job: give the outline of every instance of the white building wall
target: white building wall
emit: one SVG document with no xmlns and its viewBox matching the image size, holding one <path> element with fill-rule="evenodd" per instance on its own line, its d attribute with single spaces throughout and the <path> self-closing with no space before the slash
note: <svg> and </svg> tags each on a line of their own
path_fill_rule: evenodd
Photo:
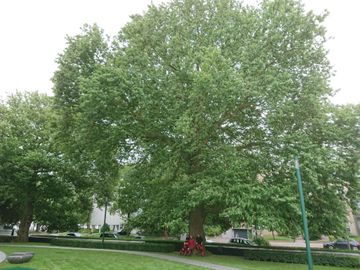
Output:
<svg viewBox="0 0 360 270">
<path fill-rule="evenodd" d="M 94 202 L 93 210 L 90 217 L 90 227 L 93 229 L 100 229 L 104 222 L 104 208 L 98 208 L 96 204 Z M 121 213 L 118 211 L 112 214 L 109 212 L 110 208 L 109 206 L 108 209 L 106 216 L 106 223 L 110 226 L 111 230 L 115 230 L 115 231 L 119 230 L 123 227 L 124 223 L 124 219 L 121 217 Z"/>
</svg>

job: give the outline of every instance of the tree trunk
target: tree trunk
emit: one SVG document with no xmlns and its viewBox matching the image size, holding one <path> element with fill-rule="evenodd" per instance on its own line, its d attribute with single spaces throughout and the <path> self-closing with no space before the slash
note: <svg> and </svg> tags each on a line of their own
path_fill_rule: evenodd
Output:
<svg viewBox="0 0 360 270">
<path fill-rule="evenodd" d="M 164 232 L 163 230 L 164 234 L 164 238 L 167 239 L 169 238 L 169 235 L 168 228 L 165 224 L 164 226 Z"/>
<path fill-rule="evenodd" d="M 19 231 L 18 236 L 18 241 L 21 242 L 28 242 L 29 229 L 33 219 L 33 206 L 31 201 L 27 201 L 24 206 L 23 214 L 22 215 L 20 219 Z"/>
<path fill-rule="evenodd" d="M 189 223 L 189 235 L 196 237 L 199 233 L 203 238 L 205 242 L 205 240 L 204 223 L 206 215 L 205 210 L 203 205 L 200 205 L 196 207 L 190 212 Z"/>
</svg>

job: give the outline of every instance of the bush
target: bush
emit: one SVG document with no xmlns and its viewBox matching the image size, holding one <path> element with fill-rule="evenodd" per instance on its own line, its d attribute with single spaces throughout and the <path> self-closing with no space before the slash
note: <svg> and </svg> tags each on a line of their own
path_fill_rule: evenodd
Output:
<svg viewBox="0 0 360 270">
<path fill-rule="evenodd" d="M 80 233 L 85 234 L 91 234 L 92 232 L 92 230 L 87 228 L 81 228 L 79 231 Z"/>
<path fill-rule="evenodd" d="M 29 236 L 29 242 L 44 243 L 50 243 L 52 239 L 52 237 L 42 236 Z"/>
<path fill-rule="evenodd" d="M 152 240 L 145 240 L 146 243 L 163 244 L 171 245 L 173 246 L 175 251 L 180 251 L 182 249 L 183 245 L 184 242 L 179 240 L 163 240 L 159 239 L 155 240 L 154 239 Z"/>
<path fill-rule="evenodd" d="M 302 251 L 296 251 L 274 250 L 270 250 L 254 249 L 252 250 L 244 250 L 244 257 L 250 260 L 267 261 L 288 263 L 292 263 L 303 264 L 307 262 L 306 257 L 306 253 Z M 349 256 L 336 254 L 326 253 L 312 253 L 313 263 L 317 265 L 327 265 L 343 267 L 352 267 L 356 268 L 360 267 L 360 256 Z"/>
<path fill-rule="evenodd" d="M 16 236 L 0 235 L 0 242 L 12 242 L 16 241 L 17 237 Z"/>
<path fill-rule="evenodd" d="M 88 248 L 99 248 L 121 250 L 143 251 L 158 252 L 171 252 L 175 251 L 174 244 L 156 243 L 135 242 L 127 241 L 126 242 L 120 241 L 104 241 L 104 243 L 99 240 L 89 240 L 75 239 L 71 239 L 55 238 L 57 239 L 52 239 L 51 244 L 59 246 L 66 246 Z"/>
<path fill-rule="evenodd" d="M 223 231 L 223 229 L 219 226 L 206 226 L 205 228 L 205 232 L 206 236 L 216 236 L 220 235 Z"/>
<path fill-rule="evenodd" d="M 257 237 L 255 238 L 254 239 L 254 243 L 258 245 L 259 246 L 266 247 L 270 246 L 270 245 L 269 241 L 268 241 L 262 237 Z"/>
<path fill-rule="evenodd" d="M 242 247 L 227 245 L 221 245 L 213 243 L 209 244 L 206 244 L 205 246 L 207 251 L 209 251 L 214 254 L 219 255 L 242 256 L 241 257 L 245 256 L 244 255 L 244 252 L 247 247 Z"/>
<path fill-rule="evenodd" d="M 309 240 L 313 241 L 318 240 L 322 239 L 321 238 L 321 233 L 318 232 L 314 232 L 310 231 L 309 234 Z"/>
<path fill-rule="evenodd" d="M 101 231 L 100 229 L 101 233 L 108 232 L 110 231 L 110 226 L 106 223 L 101 227 Z"/>
</svg>

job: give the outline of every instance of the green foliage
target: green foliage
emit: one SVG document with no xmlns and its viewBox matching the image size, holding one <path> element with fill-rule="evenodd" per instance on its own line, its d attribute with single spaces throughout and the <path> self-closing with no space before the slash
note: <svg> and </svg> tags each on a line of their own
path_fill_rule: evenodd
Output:
<svg viewBox="0 0 360 270">
<path fill-rule="evenodd" d="M 109 249 L 128 250 L 139 251 L 162 252 L 170 252 L 174 251 L 174 245 L 170 244 L 162 243 L 161 244 L 157 243 L 143 243 L 127 241 L 128 242 L 118 241 L 106 241 L 102 244 L 101 240 L 92 240 L 62 239 L 53 239 L 50 244 L 61 246 L 81 247 L 86 248 L 100 248 Z"/>
<path fill-rule="evenodd" d="M 219 234 L 223 233 L 223 231 L 221 227 L 219 226 L 205 226 L 205 232 L 206 236 L 216 236 L 221 235 Z"/>
<path fill-rule="evenodd" d="M 111 51 L 99 27 L 85 27 L 82 34 L 69 39 L 69 46 L 58 60 L 59 69 L 54 76 L 56 103 L 60 112 L 66 149 L 91 180 L 98 197 L 108 201 L 115 185 L 118 189 L 117 207 L 129 216 L 129 224 L 157 233 L 165 229 L 176 234 L 189 225 L 190 232 L 203 233 L 203 224 L 216 225 L 226 228 L 232 223 L 246 223 L 250 226 L 263 227 L 293 236 L 301 234 L 301 221 L 292 158 L 299 154 L 302 165 L 303 183 L 310 230 L 314 234 L 322 233 L 336 235 L 345 235 L 346 207 L 349 200 L 353 207 L 358 195 L 359 108 L 335 108 L 329 105 L 327 99 L 333 92 L 329 85 L 331 70 L 325 50 L 326 32 L 322 24 L 326 16 L 306 12 L 301 2 L 289 0 L 265 0 L 256 8 L 243 5 L 236 1 L 186 0 L 169 2 L 158 7 L 151 5 L 146 13 L 134 16 L 114 39 Z M 120 181 L 116 182 L 120 168 Z"/>
<path fill-rule="evenodd" d="M 104 226 L 102 226 L 100 231 L 103 233 L 105 232 L 109 232 L 110 230 L 110 226 L 106 223 L 104 224 L 102 225 Z"/>
<path fill-rule="evenodd" d="M 213 1 L 186 1 L 169 3 L 158 8 L 152 6 L 144 16 L 137 16 L 120 33 L 118 41 L 119 52 L 114 52 L 122 76 L 117 76 L 121 86 L 118 96 L 126 95 L 129 100 L 133 129 L 131 140 L 140 151 L 141 163 L 133 168 L 138 179 L 130 183 L 145 189 L 141 207 L 146 226 L 153 223 L 162 224 L 174 219 L 187 217 L 192 209 L 201 207 L 208 215 L 211 211 L 233 222 L 240 221 L 260 225 L 276 224 L 277 228 L 299 233 L 299 214 L 296 197 L 291 196 L 295 187 L 289 180 L 293 177 L 287 163 L 293 153 L 304 150 L 299 147 L 302 141 L 308 142 L 304 127 L 319 115 L 320 98 L 331 92 L 326 83 L 329 68 L 322 45 L 324 41 L 323 30 L 319 24 L 324 17 L 304 13 L 300 5 L 283 1 L 265 1 L 260 10 L 243 7 L 234 1 L 219 2 Z M 256 181 L 259 175 L 263 176 L 264 182 Z M 105 84 L 100 85 L 109 91 L 113 90 Z M 297 131 L 302 137 L 291 137 Z M 295 55 L 306 55 L 301 60 Z M 296 145 L 289 150 L 289 144 Z"/>
<path fill-rule="evenodd" d="M 246 259 L 255 260 L 292 263 L 299 264 L 299 263 L 306 264 L 306 252 L 301 252 L 273 250 L 247 250 L 243 252 Z M 343 267 L 351 267 L 356 268 L 360 267 L 360 258 L 357 256 L 348 256 L 335 254 L 321 253 L 312 253 L 313 261 L 314 265 L 329 265 Z"/>
<path fill-rule="evenodd" d="M 0 242 L 12 242 L 16 240 L 16 237 L 14 236 L 10 236 L 0 235 Z"/>
<path fill-rule="evenodd" d="M 56 146 L 54 139 L 56 115 L 52 112 L 52 98 L 36 93 L 19 93 L 9 97 L 6 103 L 0 104 L 0 208 L 6 210 L 0 212 L 0 219 L 15 222 L 20 221 L 19 239 L 27 240 L 28 229 L 32 221 L 45 225 L 50 229 L 65 229 L 72 228 L 83 221 L 88 203 L 83 197 L 83 193 L 79 191 L 79 179 L 74 179 L 75 175 L 68 177 L 72 170 L 68 162 Z"/>
<path fill-rule="evenodd" d="M 57 140 L 63 152 L 77 170 L 78 177 L 83 180 L 91 191 L 89 196 L 95 196 L 96 202 L 98 206 L 102 206 L 111 201 L 118 176 L 118 167 L 117 156 L 113 156 L 113 149 L 109 148 L 112 144 L 108 143 L 109 138 L 114 139 L 108 134 L 104 135 L 98 132 L 98 125 L 102 127 L 108 126 L 105 118 L 88 108 L 92 106 L 86 98 L 87 94 L 86 86 L 82 87 L 85 81 L 97 72 L 98 67 L 103 65 L 107 59 L 108 51 L 108 39 L 97 25 L 84 25 L 82 29 L 82 33 L 73 37 L 67 37 L 67 47 L 57 60 L 58 68 L 52 79 L 54 83 L 55 103 L 56 112 L 59 114 Z M 92 123 L 87 122 L 82 118 L 88 114 L 94 117 L 99 116 L 101 118 Z"/>
<path fill-rule="evenodd" d="M 255 244 L 259 245 L 257 246 L 262 246 L 262 247 L 266 246 L 270 246 L 270 245 L 269 241 L 268 241 L 262 237 L 255 237 L 253 240 Z"/>
<path fill-rule="evenodd" d="M 92 229 L 85 228 L 81 228 L 80 227 L 79 232 L 83 234 L 88 234 L 86 235 L 91 234 L 92 234 Z"/>
</svg>

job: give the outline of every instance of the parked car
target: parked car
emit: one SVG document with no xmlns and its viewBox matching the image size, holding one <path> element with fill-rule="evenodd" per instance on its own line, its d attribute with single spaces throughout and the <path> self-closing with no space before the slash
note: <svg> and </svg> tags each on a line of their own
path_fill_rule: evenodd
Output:
<svg viewBox="0 0 360 270">
<path fill-rule="evenodd" d="M 353 239 L 347 240 L 340 239 L 332 242 L 322 244 L 324 248 L 331 249 L 346 249 L 359 250 L 360 248 L 360 242 L 355 241 L 357 240 L 351 240 Z"/>
<path fill-rule="evenodd" d="M 103 236 L 106 238 L 118 239 L 118 235 L 116 233 L 106 232 L 105 233 L 101 233 L 100 235 L 101 239 Z"/>
<path fill-rule="evenodd" d="M 231 238 L 230 241 L 232 243 L 234 243 L 245 246 L 258 246 L 255 243 L 248 239 L 244 238 Z"/>
<path fill-rule="evenodd" d="M 66 236 L 77 237 L 81 237 L 81 234 L 77 232 L 70 232 L 66 234 L 68 235 Z"/>
</svg>

